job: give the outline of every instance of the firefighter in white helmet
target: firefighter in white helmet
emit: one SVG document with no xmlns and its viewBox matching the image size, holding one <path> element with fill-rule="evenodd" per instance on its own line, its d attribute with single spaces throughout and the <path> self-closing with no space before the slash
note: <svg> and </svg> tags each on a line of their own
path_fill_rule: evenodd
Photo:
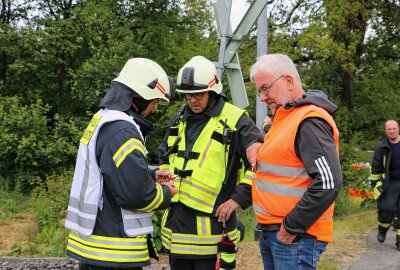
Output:
<svg viewBox="0 0 400 270">
<path fill-rule="evenodd" d="M 262 135 L 246 111 L 226 102 L 227 98 L 222 92 L 222 84 L 219 78 L 214 63 L 201 56 L 195 56 L 180 69 L 177 80 L 176 91 L 184 94 L 187 102 L 172 118 L 167 129 L 167 133 L 159 148 L 160 167 L 176 175 L 175 184 L 179 189 L 177 195 L 173 198 L 169 209 L 165 212 L 162 223 L 162 244 L 170 255 L 171 270 L 205 270 L 214 269 L 217 259 L 218 243 L 225 234 L 232 242 L 237 243 L 240 234 L 237 228 L 235 210 L 240 207 L 244 209 L 251 205 L 251 193 L 252 173 L 251 168 L 246 158 L 246 152 L 252 152 L 253 157 L 263 139 Z M 232 256 L 219 267 L 223 269 L 235 269 L 234 251 Z"/>
<path fill-rule="evenodd" d="M 81 138 L 74 175 L 65 225 L 70 232 L 67 247 L 67 255 L 80 261 L 80 269 L 139 269 L 150 264 L 150 257 L 158 257 L 151 235 L 153 231 L 151 215 L 152 211 L 166 208 L 177 191 L 177 187 L 170 182 L 163 185 L 154 182 L 168 177 L 168 173 L 161 171 L 149 172 L 146 157 L 147 151 L 144 145 L 146 133 L 154 129 L 153 124 L 144 118 L 153 112 L 156 103 L 167 104 L 173 95 L 174 89 L 173 82 L 159 65 L 151 60 L 143 58 L 134 58 L 127 61 L 117 78 L 113 80 L 109 91 L 100 104 L 101 109 L 93 117 Z"/>
</svg>

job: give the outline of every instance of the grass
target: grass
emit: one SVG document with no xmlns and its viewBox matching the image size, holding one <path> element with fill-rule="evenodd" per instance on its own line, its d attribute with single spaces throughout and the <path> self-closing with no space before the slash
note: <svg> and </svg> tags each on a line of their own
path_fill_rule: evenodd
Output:
<svg viewBox="0 0 400 270">
<path fill-rule="evenodd" d="M 65 231 L 61 225 L 57 224 L 59 210 L 51 210 L 55 202 L 44 200 L 45 196 L 36 198 L 24 196 L 17 193 L 9 193 L 0 191 L 0 256 L 8 255 L 41 256 L 65 256 Z M 376 212 L 374 203 L 369 203 L 369 210 L 361 206 L 360 201 L 349 197 L 343 192 L 337 202 L 337 212 L 334 218 L 334 242 L 330 243 L 327 249 L 322 255 L 318 266 L 318 270 L 330 270 L 347 269 L 366 249 L 365 236 L 376 224 Z M 244 211 L 239 209 L 238 217 L 246 226 L 245 240 L 239 244 L 239 251 L 237 257 L 237 270 L 259 270 L 263 269 L 258 243 L 254 238 L 254 214 L 251 208 Z M 161 262 L 168 263 L 167 255 L 162 255 Z M 39 223 L 38 220 L 49 220 L 49 216 L 52 221 Z M 43 228 L 39 231 L 38 223 Z M 55 212 L 50 216 L 48 212 Z"/>
<path fill-rule="evenodd" d="M 0 256 L 9 254 L 12 250 L 16 248 L 15 244 L 26 240 L 33 232 L 35 228 L 35 223 L 33 214 L 31 214 L 31 204 L 28 197 L 15 192 L 10 193 L 2 191 L 0 191 Z"/>
</svg>

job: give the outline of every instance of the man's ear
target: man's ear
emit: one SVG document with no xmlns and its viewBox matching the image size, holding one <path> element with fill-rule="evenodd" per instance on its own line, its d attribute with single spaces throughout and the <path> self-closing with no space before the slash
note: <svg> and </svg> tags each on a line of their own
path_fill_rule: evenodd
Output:
<svg viewBox="0 0 400 270">
<path fill-rule="evenodd" d="M 294 81 L 292 77 L 293 76 L 287 75 L 285 75 L 283 79 L 284 79 L 288 90 L 291 91 L 293 90 L 294 86 Z"/>
</svg>

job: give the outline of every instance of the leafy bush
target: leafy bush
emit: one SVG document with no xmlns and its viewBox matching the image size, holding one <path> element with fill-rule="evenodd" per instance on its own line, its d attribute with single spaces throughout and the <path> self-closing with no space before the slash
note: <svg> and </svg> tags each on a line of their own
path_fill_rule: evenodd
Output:
<svg viewBox="0 0 400 270">
<path fill-rule="evenodd" d="M 39 99 L 29 105 L 23 105 L 20 97 L 2 97 L 0 100 L 0 130 L 3 130 L 0 134 L 0 188 L 4 190 L 15 190 L 27 193 L 35 187 L 40 185 L 44 180 L 48 174 L 56 173 L 60 173 L 66 168 L 71 168 L 74 163 L 77 150 L 78 139 L 83 129 L 84 121 L 79 118 L 58 115 L 56 114 L 51 120 L 49 117 L 51 107 L 44 103 Z"/>
</svg>

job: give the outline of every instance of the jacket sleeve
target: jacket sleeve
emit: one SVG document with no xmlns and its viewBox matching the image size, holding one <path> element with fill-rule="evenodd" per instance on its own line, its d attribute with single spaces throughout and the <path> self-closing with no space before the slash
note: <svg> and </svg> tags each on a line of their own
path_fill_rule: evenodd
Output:
<svg viewBox="0 0 400 270">
<path fill-rule="evenodd" d="M 330 125 L 324 120 L 320 118 L 307 118 L 300 126 L 296 137 L 295 146 L 296 153 L 303 163 L 308 174 L 312 178 L 312 182 L 307 188 L 301 199 L 288 215 L 284 218 L 284 225 L 288 232 L 292 234 L 304 234 L 330 206 L 334 202 L 338 195 L 342 182 L 342 175 L 339 158 L 337 152 Z"/>
<path fill-rule="evenodd" d="M 104 179 L 104 188 L 108 189 L 119 206 L 126 209 L 143 211 L 148 212 L 168 207 L 171 199 L 171 193 L 168 187 L 156 183 L 149 170 L 146 158 L 146 150 L 136 128 L 128 122 L 124 121 L 124 126 L 119 125 L 118 131 L 113 133 L 113 136 L 106 140 L 101 148 L 102 150 L 98 160 Z M 116 130 L 116 124 L 104 127 L 109 130 Z M 102 129 L 101 132 L 107 132 L 107 130 Z"/>
<path fill-rule="evenodd" d="M 375 186 L 377 181 L 381 180 L 384 173 L 384 148 L 382 147 L 383 143 L 383 142 L 379 143 L 375 150 L 371 166 L 371 171 L 370 176 L 371 184 L 373 187 Z"/>
<path fill-rule="evenodd" d="M 241 164 L 244 164 L 245 173 L 240 177 L 238 185 L 235 192 L 230 197 L 241 206 L 241 208 L 245 209 L 251 205 L 252 198 L 251 193 L 251 189 L 253 174 L 252 169 L 250 165 L 247 160 L 246 154 L 246 150 L 252 143 L 257 142 L 263 142 L 263 136 L 260 130 L 256 126 L 252 119 L 246 115 L 242 115 L 238 122 L 236 127 L 238 136 L 237 139 L 238 141 L 235 154 L 241 158 Z"/>
</svg>

